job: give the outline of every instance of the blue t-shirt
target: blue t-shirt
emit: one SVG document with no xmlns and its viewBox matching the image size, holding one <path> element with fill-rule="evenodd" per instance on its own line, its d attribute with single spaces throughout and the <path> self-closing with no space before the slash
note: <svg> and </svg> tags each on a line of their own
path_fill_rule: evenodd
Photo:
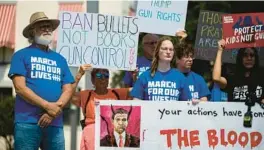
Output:
<svg viewBox="0 0 264 150">
<path fill-rule="evenodd" d="M 226 102 L 228 98 L 227 93 L 221 90 L 220 86 L 216 83 L 213 83 L 213 87 L 211 91 L 211 101 L 218 102 Z"/>
<path fill-rule="evenodd" d="M 138 57 L 137 60 L 137 65 L 139 72 L 138 71 L 138 76 L 139 76 L 144 72 L 150 68 L 151 64 L 151 60 L 148 60 L 146 57 L 142 56 L 140 57 Z M 132 73 L 130 71 L 126 71 L 125 74 L 124 79 L 123 77 L 124 84 L 129 85 L 131 87 L 132 87 L 134 83 L 133 84 Z"/>
<path fill-rule="evenodd" d="M 162 101 L 179 100 L 187 100 L 191 99 L 191 95 L 187 85 L 186 83 L 186 79 L 182 73 L 181 73 L 177 70 L 173 68 L 166 72 L 161 72 L 157 71 L 154 76 L 155 77 L 151 77 L 151 73 L 150 69 L 141 74 L 138 79 L 135 83 L 133 88 L 130 94 L 131 94 L 132 97 L 144 100 Z"/>
<path fill-rule="evenodd" d="M 210 92 L 208 87 L 203 77 L 196 73 L 191 71 L 192 72 L 187 73 L 186 75 L 187 83 L 193 99 L 199 99 L 203 97 L 207 97 L 209 101 L 210 96 Z"/>
<path fill-rule="evenodd" d="M 73 83 L 74 81 L 73 77 L 68 67 L 66 60 L 59 54 L 53 51 L 44 51 L 40 49 L 33 45 L 28 47 L 20 50 L 15 53 L 12 58 L 11 65 L 8 75 L 11 79 L 13 75 L 20 75 L 25 77 L 26 81 L 26 86 L 39 96 L 45 100 L 51 102 L 56 102 L 60 97 L 62 93 L 62 86 L 65 84 Z M 23 98 L 16 94 L 15 111 L 15 122 L 32 123 L 37 123 L 41 115 L 42 111 L 39 107 L 26 102 Z M 52 121 L 51 125 L 56 126 L 63 126 L 62 114 L 61 114 Z"/>
</svg>

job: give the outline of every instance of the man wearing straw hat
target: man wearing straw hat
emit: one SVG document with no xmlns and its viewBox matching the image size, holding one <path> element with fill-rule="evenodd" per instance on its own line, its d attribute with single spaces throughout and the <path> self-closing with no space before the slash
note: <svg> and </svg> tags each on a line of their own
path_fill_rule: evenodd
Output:
<svg viewBox="0 0 264 150">
<path fill-rule="evenodd" d="M 36 12 L 31 16 L 29 25 L 26 26 L 23 31 L 23 36 L 28 39 L 31 45 L 18 51 L 13 55 L 8 76 L 12 79 L 16 91 L 15 114 L 15 127 L 14 140 L 15 150 L 34 150 L 40 147 L 44 150 L 61 150 L 65 149 L 63 129 L 62 110 L 69 100 L 72 94 L 72 89 L 71 85 L 74 81 L 68 67 L 65 59 L 57 53 L 49 49 L 49 45 L 52 40 L 52 33 L 59 25 L 60 21 L 55 19 L 50 19 L 42 12 Z"/>
</svg>

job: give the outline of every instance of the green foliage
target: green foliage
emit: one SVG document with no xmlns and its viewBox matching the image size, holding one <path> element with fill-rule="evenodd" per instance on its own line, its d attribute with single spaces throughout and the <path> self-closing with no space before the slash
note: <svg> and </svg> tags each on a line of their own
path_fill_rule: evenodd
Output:
<svg viewBox="0 0 264 150">
<path fill-rule="evenodd" d="M 3 137 L 5 139 L 6 145 L 6 149 L 11 150 L 12 148 L 12 138 L 14 131 L 14 107 L 15 99 L 12 97 L 4 97 L 0 99 L 0 137 Z"/>
</svg>

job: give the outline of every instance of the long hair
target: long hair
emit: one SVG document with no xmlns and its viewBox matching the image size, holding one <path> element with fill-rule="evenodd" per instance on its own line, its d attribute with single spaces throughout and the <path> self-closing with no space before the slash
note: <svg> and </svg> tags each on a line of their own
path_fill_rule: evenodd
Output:
<svg viewBox="0 0 264 150">
<path fill-rule="evenodd" d="M 167 36 L 164 36 L 159 39 L 155 48 L 152 62 L 151 69 L 151 76 L 153 77 L 155 74 L 157 70 L 159 59 L 159 51 L 161 46 L 163 42 L 164 41 L 168 40 L 172 42 L 172 39 L 171 38 Z"/>
<path fill-rule="evenodd" d="M 240 48 L 238 51 L 238 53 L 236 59 L 236 70 L 235 75 L 238 76 L 244 76 L 245 73 L 248 69 L 243 65 L 243 61 L 244 53 L 247 48 Z M 252 47 L 249 49 L 252 49 L 254 51 L 255 59 L 255 63 L 253 67 L 249 70 L 250 72 L 254 73 L 258 71 L 259 71 L 259 56 L 256 48 Z"/>
</svg>

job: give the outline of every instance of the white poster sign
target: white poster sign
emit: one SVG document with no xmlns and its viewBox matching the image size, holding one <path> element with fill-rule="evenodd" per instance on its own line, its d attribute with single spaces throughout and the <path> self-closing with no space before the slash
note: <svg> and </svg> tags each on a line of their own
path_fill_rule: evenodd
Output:
<svg viewBox="0 0 264 150">
<path fill-rule="evenodd" d="M 244 119 L 244 115 L 247 111 L 247 106 L 243 103 L 221 102 L 204 102 L 194 106 L 189 102 L 176 101 L 166 102 L 142 101 L 101 101 L 100 104 L 96 108 L 96 144 L 96 150 L 108 150 L 117 149 L 120 140 L 118 138 L 120 134 L 126 135 L 123 147 L 118 149 L 159 150 L 232 150 L 263 150 L 264 148 L 263 136 L 264 130 L 264 123 L 263 119 L 264 115 L 264 111 L 257 103 L 252 109 L 253 120 L 251 129 L 243 126 Z"/>
<path fill-rule="evenodd" d="M 138 1 L 137 9 L 137 13 L 136 15 L 139 19 L 139 27 L 140 32 L 154 33 L 158 34 L 175 36 L 176 31 L 183 29 L 184 29 L 187 14 L 187 10 L 188 0 L 156 0 L 151 0 L 145 1 L 141 0 L 143 1 Z"/>
<path fill-rule="evenodd" d="M 70 12 L 60 12 L 59 17 L 61 22 L 59 28 L 58 34 L 58 38 L 56 51 L 67 59 L 68 65 L 73 66 L 79 66 L 82 64 L 91 64 L 95 68 L 103 68 L 119 70 L 134 70 L 136 67 L 136 63 L 138 43 L 138 38 L 139 32 L 137 23 L 138 19 L 134 17 L 124 16 L 115 16 L 99 14 L 90 13 Z"/>
</svg>

